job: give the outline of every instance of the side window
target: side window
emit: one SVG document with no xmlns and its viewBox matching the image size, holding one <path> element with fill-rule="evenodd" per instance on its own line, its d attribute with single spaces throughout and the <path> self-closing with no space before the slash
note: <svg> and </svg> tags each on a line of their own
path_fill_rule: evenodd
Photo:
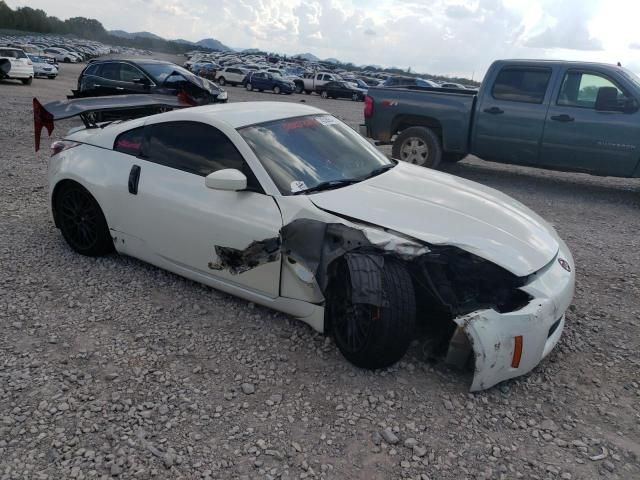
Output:
<svg viewBox="0 0 640 480">
<path fill-rule="evenodd" d="M 541 104 L 543 101 L 551 75 L 551 70 L 546 68 L 506 67 L 501 70 L 498 75 L 493 86 L 492 93 L 493 99 L 517 102 Z"/>
<path fill-rule="evenodd" d="M 126 82 L 132 83 L 134 79 L 138 79 L 143 77 L 142 72 L 138 69 L 128 64 L 122 63 L 124 64 L 120 64 L 120 71 L 119 75 L 121 81 Z"/>
<path fill-rule="evenodd" d="M 144 137 L 144 127 L 140 127 L 121 133 L 116 139 L 114 143 L 114 150 L 123 153 L 136 156 L 140 153 Z"/>
<path fill-rule="evenodd" d="M 106 79 L 119 81 L 120 77 L 120 64 L 116 63 L 104 63 L 101 68 L 99 76 Z"/>
<path fill-rule="evenodd" d="M 149 135 L 147 159 L 155 163 L 198 175 L 205 176 L 217 170 L 229 168 L 243 170 L 244 159 L 229 139 L 222 132 L 211 126 L 198 122 L 182 121 L 154 124 L 149 127 Z"/>
<path fill-rule="evenodd" d="M 99 65 L 93 64 L 94 65 L 89 65 L 84 72 L 84 75 L 97 75 L 98 69 L 99 69 Z"/>
<path fill-rule="evenodd" d="M 594 109 L 595 107 L 599 89 L 602 87 L 614 87 L 617 91 L 617 98 L 620 105 L 623 105 L 627 98 L 625 94 L 610 80 L 599 74 L 576 71 L 568 71 L 564 77 L 558 98 L 557 104 L 560 105 Z"/>
</svg>

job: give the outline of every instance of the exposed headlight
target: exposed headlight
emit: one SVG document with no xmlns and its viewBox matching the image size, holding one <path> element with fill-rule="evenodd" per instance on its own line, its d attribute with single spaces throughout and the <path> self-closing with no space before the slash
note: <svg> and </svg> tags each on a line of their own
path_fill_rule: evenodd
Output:
<svg viewBox="0 0 640 480">
<path fill-rule="evenodd" d="M 225 100 L 228 98 L 228 94 L 226 91 L 222 90 L 221 90 L 217 98 L 219 100 Z"/>
</svg>

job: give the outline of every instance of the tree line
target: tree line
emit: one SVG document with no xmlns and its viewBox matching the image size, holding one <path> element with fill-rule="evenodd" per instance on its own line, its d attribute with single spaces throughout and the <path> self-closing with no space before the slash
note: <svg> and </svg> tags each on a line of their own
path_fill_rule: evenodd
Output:
<svg viewBox="0 0 640 480">
<path fill-rule="evenodd" d="M 98 20 L 81 17 L 75 17 L 65 20 L 61 20 L 54 16 L 49 16 L 44 10 L 27 7 L 19 7 L 14 10 L 7 5 L 4 0 L 0 0 L 0 28 L 4 29 L 47 34 L 73 35 L 85 39 L 99 41 L 104 43 L 148 50 L 163 51 L 169 53 L 183 53 L 193 49 L 193 45 L 184 44 L 177 42 L 159 39 L 140 37 L 129 39 L 111 35 Z M 206 50 L 205 48 L 197 47 L 201 50 Z"/>
</svg>

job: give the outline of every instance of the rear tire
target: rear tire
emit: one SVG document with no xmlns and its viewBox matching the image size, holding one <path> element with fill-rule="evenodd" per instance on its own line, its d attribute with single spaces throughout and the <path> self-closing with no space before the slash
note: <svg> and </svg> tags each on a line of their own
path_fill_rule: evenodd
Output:
<svg viewBox="0 0 640 480">
<path fill-rule="evenodd" d="M 29 77 L 29 78 L 21 80 L 24 85 L 31 85 L 33 80 L 33 77 Z"/>
<path fill-rule="evenodd" d="M 392 151 L 393 158 L 417 165 L 435 169 L 439 166 L 442 160 L 442 147 L 439 138 L 433 130 L 425 127 L 410 127 L 403 131 L 398 135 L 393 144 Z"/>
<path fill-rule="evenodd" d="M 337 346 L 346 359 L 358 367 L 369 369 L 385 368 L 399 361 L 407 351 L 414 333 L 416 310 L 413 282 L 405 265 L 394 258 L 385 258 L 382 274 L 382 287 L 387 306 L 380 307 L 364 304 L 352 304 L 351 297 L 350 274 L 346 262 L 341 261 L 337 269 L 336 275 L 330 284 L 327 293 L 327 312 Z"/>
<path fill-rule="evenodd" d="M 92 257 L 105 255 L 114 251 L 114 246 L 105 217 L 97 201 L 86 189 L 76 182 L 68 182 L 57 189 L 54 198 L 54 211 L 58 225 L 67 244 L 76 252 L 83 255 Z"/>
<path fill-rule="evenodd" d="M 328 99 L 329 98 L 328 93 L 327 91 L 322 91 L 321 93 L 321 97 L 324 99 Z"/>
</svg>

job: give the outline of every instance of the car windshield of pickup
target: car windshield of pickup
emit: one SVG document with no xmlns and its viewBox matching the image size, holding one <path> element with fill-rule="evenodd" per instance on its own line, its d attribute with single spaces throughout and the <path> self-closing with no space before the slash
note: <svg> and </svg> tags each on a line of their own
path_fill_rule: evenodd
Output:
<svg viewBox="0 0 640 480">
<path fill-rule="evenodd" d="M 284 195 L 303 194 L 338 188 L 365 180 L 394 167 L 396 163 L 390 160 L 349 127 L 330 115 L 325 114 L 291 118 L 264 123 L 239 129 L 240 134 L 252 149 L 280 191 Z"/>
</svg>

